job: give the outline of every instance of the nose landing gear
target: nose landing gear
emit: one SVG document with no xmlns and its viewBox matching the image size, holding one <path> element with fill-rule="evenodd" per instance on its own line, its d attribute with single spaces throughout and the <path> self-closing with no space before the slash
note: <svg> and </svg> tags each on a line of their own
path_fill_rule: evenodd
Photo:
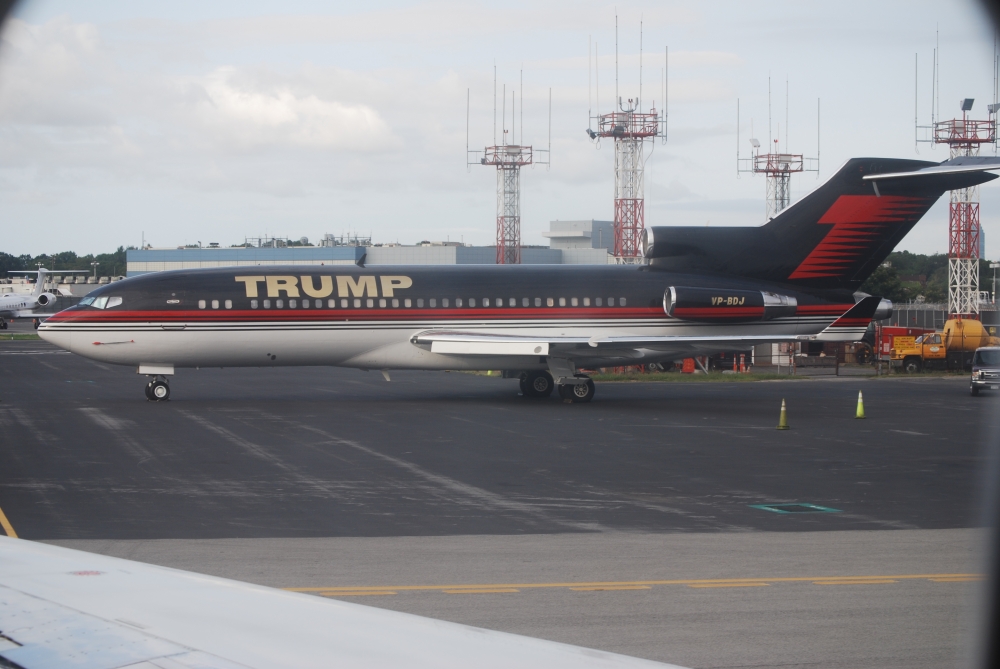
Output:
<svg viewBox="0 0 1000 669">
<path fill-rule="evenodd" d="M 164 376 L 157 375 L 145 386 L 145 394 L 148 401 L 168 401 L 170 394 L 170 389 L 167 380 Z"/>
</svg>

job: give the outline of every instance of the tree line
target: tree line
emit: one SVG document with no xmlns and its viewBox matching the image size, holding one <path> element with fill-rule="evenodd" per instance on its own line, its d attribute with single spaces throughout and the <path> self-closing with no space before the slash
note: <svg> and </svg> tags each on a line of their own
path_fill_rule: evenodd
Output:
<svg viewBox="0 0 1000 669">
<path fill-rule="evenodd" d="M 948 299 L 948 258 L 946 254 L 923 255 L 902 251 L 891 253 L 886 260 L 865 282 L 861 287 L 861 291 L 886 298 L 898 303 L 910 301 L 923 297 L 926 302 L 945 303 Z M 981 258 L 979 262 L 980 286 L 982 290 L 992 290 L 993 271 L 989 267 L 990 261 Z"/>
<path fill-rule="evenodd" d="M 69 270 L 84 270 L 93 273 L 93 261 L 98 263 L 96 270 L 97 276 L 124 276 L 126 272 L 126 248 L 121 246 L 117 250 L 111 253 L 79 255 L 71 251 L 33 256 L 28 254 L 16 255 L 0 252 L 0 278 L 5 278 L 8 271 L 27 270 L 36 270 L 39 266 L 54 272 Z"/>
</svg>

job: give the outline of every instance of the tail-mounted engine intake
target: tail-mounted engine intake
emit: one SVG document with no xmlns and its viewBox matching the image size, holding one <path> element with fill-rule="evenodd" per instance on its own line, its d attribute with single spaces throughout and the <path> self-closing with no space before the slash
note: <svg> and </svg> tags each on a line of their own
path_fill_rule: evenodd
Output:
<svg viewBox="0 0 1000 669">
<path fill-rule="evenodd" d="M 795 315 L 797 304 L 796 298 L 763 291 L 737 290 L 670 286 L 664 293 L 664 309 L 667 315 L 681 320 L 702 321 L 759 321 Z"/>
<path fill-rule="evenodd" d="M 46 306 L 52 303 L 56 300 L 56 296 L 54 294 L 45 292 L 37 296 L 37 304 L 40 306 Z"/>
</svg>

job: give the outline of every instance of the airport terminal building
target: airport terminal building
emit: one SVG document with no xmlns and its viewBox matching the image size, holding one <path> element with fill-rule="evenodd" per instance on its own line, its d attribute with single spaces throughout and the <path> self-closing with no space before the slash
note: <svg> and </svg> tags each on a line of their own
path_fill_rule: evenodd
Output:
<svg viewBox="0 0 1000 669">
<path fill-rule="evenodd" d="M 214 245 L 202 248 L 155 248 L 131 249 L 127 251 L 127 276 L 134 276 L 156 271 L 233 266 L 297 265 L 354 265 L 363 258 L 366 266 L 391 265 L 425 265 L 496 264 L 496 247 L 467 245 L 457 242 L 425 242 L 420 244 L 285 246 L 280 244 L 267 246 L 244 246 L 224 248 Z M 548 232 L 542 234 L 550 240 L 550 246 L 522 246 L 522 264 L 613 264 L 613 225 L 611 221 L 582 220 L 578 221 L 552 221 Z"/>
</svg>

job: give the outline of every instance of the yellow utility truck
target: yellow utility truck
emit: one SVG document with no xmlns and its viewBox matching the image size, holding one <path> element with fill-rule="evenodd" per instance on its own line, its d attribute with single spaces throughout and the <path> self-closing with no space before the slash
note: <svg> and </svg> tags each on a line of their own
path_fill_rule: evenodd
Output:
<svg viewBox="0 0 1000 669">
<path fill-rule="evenodd" d="M 890 350 L 890 365 L 900 368 L 909 373 L 919 372 L 924 369 L 936 369 L 958 371 L 971 368 L 973 355 L 977 348 L 988 346 L 1000 346 L 1000 338 L 996 337 L 994 327 L 986 329 L 980 321 L 969 319 L 949 319 L 941 331 L 924 334 L 914 338 L 904 337 L 894 337 L 894 346 Z"/>
</svg>

